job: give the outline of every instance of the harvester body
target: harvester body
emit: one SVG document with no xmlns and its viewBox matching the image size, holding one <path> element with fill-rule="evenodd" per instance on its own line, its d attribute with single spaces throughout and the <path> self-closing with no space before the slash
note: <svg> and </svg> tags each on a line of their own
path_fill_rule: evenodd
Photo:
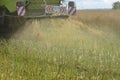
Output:
<svg viewBox="0 0 120 80">
<path fill-rule="evenodd" d="M 75 15 L 76 13 L 76 6 L 74 1 L 70 1 L 65 3 L 62 2 L 61 4 L 61 0 L 56 0 L 56 3 L 55 1 L 45 0 L 28 0 L 30 1 L 28 5 L 26 6 L 25 2 L 21 1 L 16 2 L 17 15 L 19 16 L 23 16 L 27 18 L 38 17 L 43 17 L 57 15 L 55 16 L 60 15 L 64 15 L 68 16 Z"/>
</svg>

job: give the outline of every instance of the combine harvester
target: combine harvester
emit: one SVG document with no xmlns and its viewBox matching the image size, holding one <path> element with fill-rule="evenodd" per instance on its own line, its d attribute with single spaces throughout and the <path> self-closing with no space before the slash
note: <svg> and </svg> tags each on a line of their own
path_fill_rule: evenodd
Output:
<svg viewBox="0 0 120 80">
<path fill-rule="evenodd" d="M 76 14 L 76 5 L 74 1 L 70 1 L 66 2 L 66 0 L 17 0 L 17 3 L 16 0 L 14 0 L 9 3 L 7 3 L 7 0 L 1 0 L 0 2 L 0 6 L 5 6 L 8 10 L 10 13 L 10 14 L 7 13 L 6 14 L 6 10 L 3 10 L 2 13 L 4 14 L 0 14 L 0 20 L 2 24 L 4 24 L 4 20 L 6 19 L 3 19 L 7 16 L 8 17 L 19 17 L 17 18 L 21 17 L 26 19 L 27 18 L 36 18 L 51 17 L 67 17 L 72 16 Z M 11 14 L 11 13 L 15 13 L 13 14 Z M 11 6 L 12 5 L 14 6 Z"/>
<path fill-rule="evenodd" d="M 63 0 L 26 0 L 26 2 L 24 1 L 18 1 L 16 2 L 17 16 L 19 17 L 21 16 L 27 18 L 37 18 L 48 17 L 51 16 L 49 17 L 57 16 L 62 16 L 60 17 L 65 16 L 69 17 L 67 16 L 72 16 L 76 14 L 76 5 L 74 1 L 70 1 L 66 2 Z"/>
<path fill-rule="evenodd" d="M 74 1 L 68 1 L 68 2 L 65 0 L 12 0 L 8 2 L 8 0 L 0 0 L 0 33 L 4 31 L 4 33 L 8 33 L 8 35 L 10 31 L 11 33 L 11 34 L 18 30 L 20 25 L 23 25 L 25 23 L 26 19 L 43 18 L 50 18 L 48 17 L 55 18 L 53 17 L 58 18 L 66 18 L 70 16 L 74 16 L 76 13 L 76 5 Z"/>
</svg>

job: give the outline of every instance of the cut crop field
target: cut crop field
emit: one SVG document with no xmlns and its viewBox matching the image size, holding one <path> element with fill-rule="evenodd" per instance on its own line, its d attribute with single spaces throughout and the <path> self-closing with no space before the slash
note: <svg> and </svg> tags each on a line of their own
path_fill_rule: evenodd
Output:
<svg viewBox="0 0 120 80">
<path fill-rule="evenodd" d="M 77 15 L 72 17 L 66 18 L 53 18 L 33 19 L 27 20 L 21 29 L 14 34 L 10 39 L 0 39 L 0 80 L 120 80 L 120 25 L 120 11 L 118 10 L 104 10 L 98 11 L 92 10 L 94 11 L 78 11 Z"/>
</svg>

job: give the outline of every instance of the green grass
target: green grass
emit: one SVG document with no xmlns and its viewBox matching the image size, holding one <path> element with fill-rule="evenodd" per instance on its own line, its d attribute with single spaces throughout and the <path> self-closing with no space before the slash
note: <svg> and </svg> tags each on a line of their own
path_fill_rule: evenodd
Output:
<svg viewBox="0 0 120 80">
<path fill-rule="evenodd" d="M 8 41 L 4 40 L 0 40 L 0 79 L 3 80 L 50 80 L 97 80 L 119 80 L 120 78 L 120 68 L 119 70 L 120 64 L 120 44 L 116 42 L 107 42 L 109 41 L 101 42 L 100 43 L 97 41 L 93 42 L 81 41 L 75 41 L 71 44 L 70 44 L 66 42 L 59 43 L 55 43 L 51 45 L 48 44 L 50 44 L 48 41 L 48 43 L 29 41 L 23 40 L 23 41 L 11 39 L 11 40 Z"/>
</svg>

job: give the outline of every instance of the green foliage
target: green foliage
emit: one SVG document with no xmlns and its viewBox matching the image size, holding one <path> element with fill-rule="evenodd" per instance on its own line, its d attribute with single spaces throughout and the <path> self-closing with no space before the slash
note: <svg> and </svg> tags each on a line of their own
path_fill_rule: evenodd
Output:
<svg viewBox="0 0 120 80">
<path fill-rule="evenodd" d="M 120 9 L 120 2 L 118 1 L 116 2 L 114 2 L 113 5 L 113 9 Z"/>
</svg>

